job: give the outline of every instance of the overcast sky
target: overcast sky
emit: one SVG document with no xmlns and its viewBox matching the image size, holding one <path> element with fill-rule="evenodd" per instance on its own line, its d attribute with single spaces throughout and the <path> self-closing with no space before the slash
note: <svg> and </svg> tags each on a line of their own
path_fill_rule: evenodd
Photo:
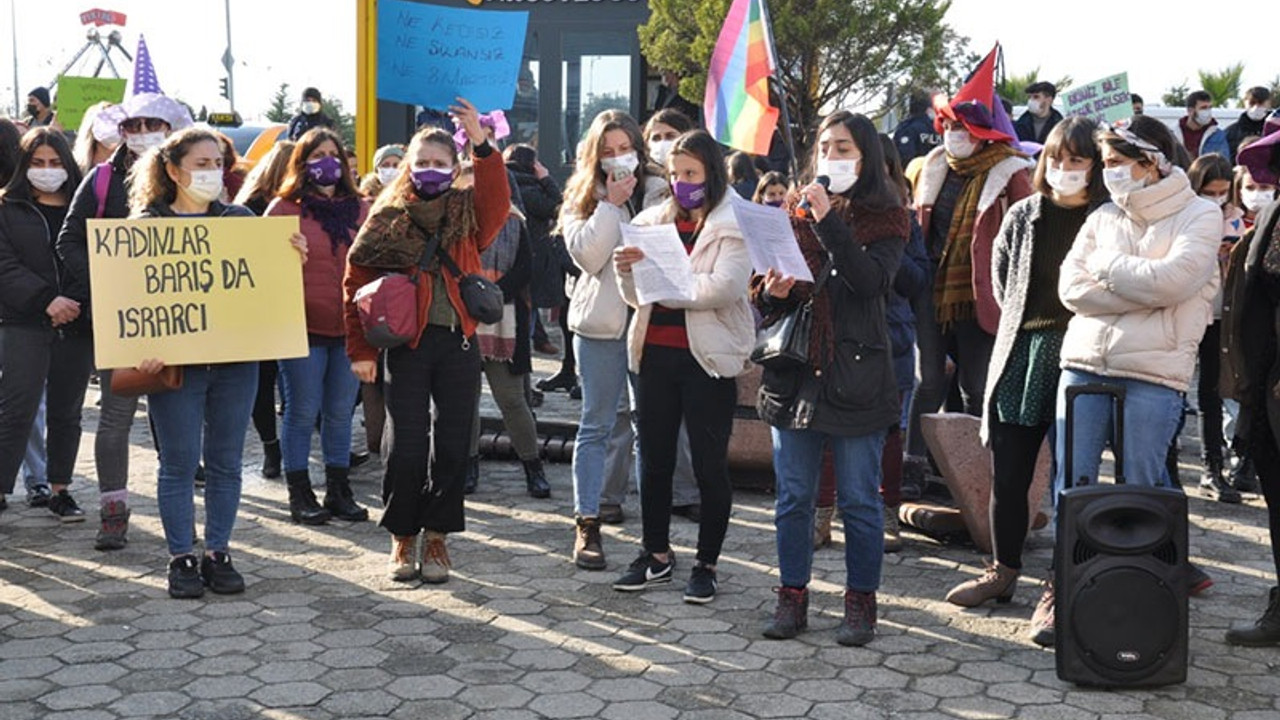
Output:
<svg viewBox="0 0 1280 720">
<path fill-rule="evenodd" d="M 1269 60 L 1266 33 L 1248 34 L 1247 27 L 1274 27 L 1280 20 L 1280 5 L 1256 2 L 1247 13 L 1234 5 L 1234 14 L 1175 12 L 1152 3 L 1125 3 L 1112 0 L 1076 0 L 1060 3 L 1041 3 L 1028 0 L 955 0 L 947 20 L 957 31 L 970 37 L 972 50 L 984 54 L 997 39 L 1004 43 L 1007 71 L 1019 74 L 1040 67 L 1043 77 L 1053 80 L 1069 74 L 1078 84 L 1128 70 L 1132 89 L 1154 103 L 1169 86 L 1186 82 L 1195 89 L 1197 68 L 1219 69 L 1241 60 L 1245 63 L 1244 85 L 1265 84 L 1280 73 L 1280 60 Z M 30 88 L 48 83 L 85 43 L 85 28 L 80 25 L 79 13 L 95 6 L 128 14 L 123 44 L 133 54 L 139 33 L 145 34 L 162 88 L 198 108 L 225 109 L 225 101 L 218 96 L 226 38 L 224 3 L 219 0 L 0 0 L 0 105 L 11 109 L 14 93 L 9 12 L 16 9 L 18 38 L 18 88 L 22 105 Z M 355 0 L 231 0 L 237 107 L 248 118 L 264 112 L 280 82 L 288 82 L 293 100 L 309 84 L 339 98 L 350 110 L 355 98 Z M 80 74 L 92 74 L 93 66 L 81 62 Z M 131 77 L 131 65 L 125 60 L 121 73 Z"/>
</svg>

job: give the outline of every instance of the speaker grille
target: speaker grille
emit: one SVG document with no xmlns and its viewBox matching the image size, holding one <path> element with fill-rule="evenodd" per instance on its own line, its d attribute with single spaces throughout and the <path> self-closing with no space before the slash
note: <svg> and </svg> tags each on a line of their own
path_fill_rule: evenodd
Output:
<svg viewBox="0 0 1280 720">
<path fill-rule="evenodd" d="M 1152 554 L 1156 559 L 1171 567 L 1179 565 L 1182 561 L 1179 554 L 1176 544 L 1171 540 L 1154 550 Z"/>
<path fill-rule="evenodd" d="M 1178 565 L 1182 562 L 1176 544 L 1171 540 L 1154 549 L 1151 553 L 1153 557 L 1164 564 L 1172 567 Z M 1077 538 L 1073 548 L 1072 561 L 1075 565 L 1083 565 L 1099 555 L 1100 551 L 1081 538 Z"/>
<path fill-rule="evenodd" d="M 1097 556 L 1099 552 L 1081 538 L 1077 538 L 1072 555 L 1072 560 L 1075 565 L 1082 565 Z"/>
</svg>

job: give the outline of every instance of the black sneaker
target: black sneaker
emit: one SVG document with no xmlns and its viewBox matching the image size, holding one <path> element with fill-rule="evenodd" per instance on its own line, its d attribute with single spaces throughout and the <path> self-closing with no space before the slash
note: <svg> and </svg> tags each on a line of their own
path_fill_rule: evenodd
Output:
<svg viewBox="0 0 1280 720">
<path fill-rule="evenodd" d="M 29 507 L 34 508 L 47 507 L 51 496 L 51 492 L 49 487 L 45 485 L 41 485 L 33 488 L 27 492 L 26 500 Z"/>
<path fill-rule="evenodd" d="M 662 562 L 658 560 L 650 553 L 643 550 L 638 557 L 630 565 L 627 571 L 613 583 L 613 590 L 632 592 L 639 591 L 651 586 L 671 582 L 672 578 L 673 562 Z"/>
<path fill-rule="evenodd" d="M 244 578 L 234 568 L 228 554 L 221 551 L 215 551 L 210 555 L 206 555 L 202 558 L 200 566 L 200 575 L 204 585 L 217 594 L 233 594 L 242 593 L 245 588 Z"/>
<path fill-rule="evenodd" d="M 686 603 L 699 604 L 705 604 L 714 600 L 718 588 L 715 569 L 697 561 L 694 566 L 684 592 L 683 599 Z"/>
<path fill-rule="evenodd" d="M 47 505 L 52 514 L 59 518 L 62 523 L 84 522 L 85 518 L 85 513 L 77 504 L 68 491 L 64 489 L 51 496 Z"/>
<path fill-rule="evenodd" d="M 175 557 L 169 564 L 168 591 L 170 597 L 177 599 L 191 599 L 203 597 L 204 592 L 204 583 L 202 579 L 198 560 L 194 554 L 186 554 Z"/>
</svg>

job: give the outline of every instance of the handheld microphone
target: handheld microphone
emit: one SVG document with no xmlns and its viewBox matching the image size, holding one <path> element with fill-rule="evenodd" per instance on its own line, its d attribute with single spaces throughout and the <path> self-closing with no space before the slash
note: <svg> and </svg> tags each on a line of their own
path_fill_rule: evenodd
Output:
<svg viewBox="0 0 1280 720">
<path fill-rule="evenodd" d="M 803 198 L 796 208 L 795 214 L 799 217 L 812 219 L 811 214 L 811 207 L 808 198 Z M 830 178 L 825 175 L 818 175 L 814 181 L 825 189 L 830 188 Z"/>
</svg>

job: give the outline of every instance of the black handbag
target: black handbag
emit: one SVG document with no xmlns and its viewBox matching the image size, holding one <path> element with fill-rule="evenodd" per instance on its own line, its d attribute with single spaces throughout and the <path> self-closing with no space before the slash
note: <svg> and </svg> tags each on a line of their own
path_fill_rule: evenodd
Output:
<svg viewBox="0 0 1280 720">
<path fill-rule="evenodd" d="M 809 300 L 790 310 L 777 321 L 758 332 L 756 344 L 750 356 L 751 361 L 763 367 L 775 370 L 804 365 L 809 362 L 809 350 L 813 318 L 813 303 L 824 286 L 831 272 L 833 261 L 830 257 L 816 280 Z"/>
<path fill-rule="evenodd" d="M 494 282 L 478 274 L 464 274 L 444 249 L 440 248 L 437 253 L 442 262 L 457 279 L 463 303 L 469 315 L 481 324 L 494 324 L 503 318 L 504 296 L 502 289 Z"/>
</svg>

